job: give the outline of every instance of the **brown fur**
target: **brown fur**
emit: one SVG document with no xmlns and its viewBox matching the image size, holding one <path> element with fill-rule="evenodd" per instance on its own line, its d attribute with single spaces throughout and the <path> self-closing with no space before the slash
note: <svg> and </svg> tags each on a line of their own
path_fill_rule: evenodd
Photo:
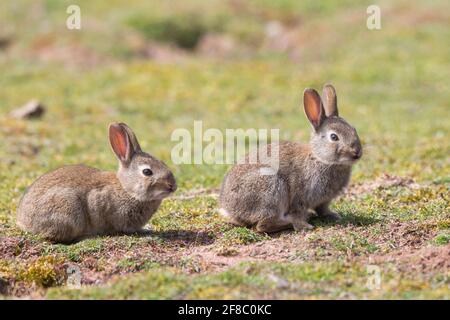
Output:
<svg viewBox="0 0 450 320">
<path fill-rule="evenodd" d="M 57 242 L 70 242 L 94 235 L 99 235 L 137 232 L 143 227 L 157 210 L 163 198 L 176 189 L 175 181 L 172 174 L 162 162 L 141 151 L 139 147 L 130 142 L 129 147 L 130 159 L 125 167 L 125 162 L 121 162 L 118 173 L 103 171 L 82 165 L 73 165 L 60 168 L 43 175 L 32 184 L 24 195 L 19 205 L 17 216 L 17 224 L 22 230 L 41 235 L 50 240 Z M 148 165 L 154 172 L 153 177 L 144 177 L 138 170 L 141 165 Z M 112 144 L 117 142 L 121 147 L 127 144 L 115 135 L 111 139 Z M 165 191 L 166 185 L 171 185 L 170 191 Z M 139 188 L 133 189 L 139 182 Z M 128 151 L 122 148 L 124 154 Z"/>
<path fill-rule="evenodd" d="M 257 230 L 263 232 L 273 232 L 292 227 L 297 230 L 313 228 L 307 221 L 310 215 L 309 210 L 315 210 L 319 215 L 337 219 L 339 215 L 329 210 L 329 204 L 347 184 L 350 178 L 352 163 L 361 156 L 361 146 L 355 129 L 342 119 L 334 115 L 327 117 L 319 96 L 315 90 L 308 88 L 305 92 L 305 111 L 314 129 L 309 146 L 296 142 L 279 142 L 279 169 L 274 175 L 260 175 L 261 164 L 240 164 L 233 166 L 224 179 L 219 199 L 222 212 L 234 224 L 246 226 L 256 225 Z M 335 142 L 328 139 L 331 132 L 339 135 L 340 141 Z M 328 105 L 329 114 L 337 114 L 337 106 Z M 329 93 L 328 101 L 338 101 L 332 95 L 334 88 Z M 269 150 L 275 145 L 271 143 Z"/>
</svg>

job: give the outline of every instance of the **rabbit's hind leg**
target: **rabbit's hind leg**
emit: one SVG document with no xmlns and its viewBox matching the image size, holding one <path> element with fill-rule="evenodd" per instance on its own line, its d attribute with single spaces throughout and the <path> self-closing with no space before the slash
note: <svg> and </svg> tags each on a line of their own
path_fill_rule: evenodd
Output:
<svg viewBox="0 0 450 320">
<path fill-rule="evenodd" d="M 82 227 L 84 224 L 81 214 L 73 214 L 69 216 L 58 212 L 56 213 L 50 213 L 48 219 L 40 224 L 40 232 L 43 237 L 53 242 L 60 243 L 72 243 L 81 240 L 83 236 L 86 236 Z"/>
<path fill-rule="evenodd" d="M 286 216 L 285 219 L 291 223 L 292 224 L 295 231 L 310 230 L 314 228 L 311 224 L 308 223 L 308 219 L 309 219 L 311 215 L 309 211 L 305 209 L 300 210 L 298 209 L 294 211 L 290 211 Z"/>
<path fill-rule="evenodd" d="M 261 220 L 256 224 L 256 228 L 257 232 L 266 233 L 272 233 L 281 231 L 289 229 L 292 229 L 293 225 L 290 222 L 282 220 L 278 218 L 270 218 Z"/>
<path fill-rule="evenodd" d="M 43 237 L 53 242 L 66 243 L 71 243 L 76 241 L 87 234 L 87 224 L 84 207 L 78 196 L 75 192 L 70 192 L 67 190 L 63 190 L 53 196 L 50 201 L 46 202 L 43 207 L 43 210 L 38 213 L 39 217 L 36 220 L 36 229 Z"/>
<path fill-rule="evenodd" d="M 229 213 L 226 209 L 222 208 L 220 208 L 219 211 L 220 216 L 228 223 L 233 225 L 236 226 L 250 227 L 252 225 L 246 221 L 245 221 L 242 219 L 240 219 L 239 215 L 233 215 Z"/>
</svg>

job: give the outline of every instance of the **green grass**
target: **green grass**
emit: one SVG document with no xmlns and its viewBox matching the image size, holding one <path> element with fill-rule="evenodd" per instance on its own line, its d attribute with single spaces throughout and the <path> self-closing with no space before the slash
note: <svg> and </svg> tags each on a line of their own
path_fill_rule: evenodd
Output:
<svg viewBox="0 0 450 320">
<path fill-rule="evenodd" d="M 0 38 L 10 39 L 10 48 L 0 49 L 0 235 L 4 239 L 0 259 L 0 277 L 34 292 L 32 284 L 51 289 L 39 291 L 40 296 L 51 298 L 318 298 L 449 299 L 448 270 L 432 268 L 433 262 L 416 260 L 420 257 L 432 259 L 448 252 L 450 223 L 449 188 L 450 176 L 449 105 L 450 53 L 449 4 L 445 1 L 421 2 L 381 1 L 382 30 L 369 32 L 366 27 L 366 9 L 371 1 L 199 1 L 117 1 L 112 5 L 102 1 L 48 1 L 2 3 L 0 13 Z M 50 244 L 35 236 L 23 233 L 15 226 L 15 210 L 25 189 L 41 174 L 64 164 L 83 163 L 108 170 L 116 170 L 117 162 L 108 146 L 107 127 L 111 121 L 125 121 L 135 130 L 143 149 L 164 160 L 174 172 L 180 188 L 176 196 L 190 194 L 199 189 L 216 192 L 229 165 L 174 165 L 171 161 L 171 149 L 177 142 L 169 140 L 174 129 L 185 128 L 192 132 L 194 120 L 203 120 L 203 128 L 279 128 L 281 139 L 308 141 L 310 128 L 301 106 L 301 94 L 305 87 L 319 88 L 326 82 L 331 82 L 337 87 L 340 114 L 358 129 L 364 148 L 364 158 L 353 168 L 352 187 L 369 185 L 384 173 L 413 179 L 418 186 L 403 185 L 372 189 L 337 199 L 332 208 L 342 214 L 343 220 L 336 224 L 313 218 L 315 229 L 307 233 L 287 233 L 272 237 L 226 224 L 217 214 L 217 200 L 214 195 L 202 194 L 185 199 L 179 198 L 167 199 L 149 224 L 153 232 L 148 236 L 134 235 L 90 239 L 70 246 Z M 236 51 L 222 59 L 200 55 L 195 48 L 202 36 L 210 33 L 224 34 L 236 40 Z M 282 52 L 272 49 L 265 38 L 266 23 L 278 20 L 296 33 L 293 50 Z M 157 61 L 141 57 L 149 42 L 186 48 L 182 60 Z M 8 112 L 35 97 L 48 108 L 43 119 L 28 121 L 10 119 Z M 77 264 L 92 281 L 80 290 L 66 288 L 60 272 L 68 262 Z M 381 290 L 367 290 L 366 266 L 379 258 L 383 274 Z M 82 12 L 82 31 L 70 31 L 65 28 L 66 6 L 78 2 Z"/>
<path fill-rule="evenodd" d="M 242 264 L 227 271 L 216 274 L 191 277 L 175 273 L 169 270 L 153 270 L 144 274 L 123 279 L 116 279 L 107 286 L 81 289 L 49 289 L 47 297 L 52 299 L 189 299 L 287 299 L 348 298 L 368 298 L 383 299 L 402 298 L 415 299 L 436 297 L 441 298 L 449 297 L 445 285 L 437 279 L 433 279 L 429 282 L 418 279 L 407 279 L 399 277 L 395 272 L 390 271 L 382 274 L 386 281 L 385 285 L 379 289 L 371 291 L 366 288 L 367 272 L 363 267 L 358 265 L 350 267 L 340 263 L 324 264 L 317 264 L 305 263 L 301 265 L 257 263 L 259 264 Z"/>
<path fill-rule="evenodd" d="M 444 233 L 436 236 L 434 240 L 436 244 L 441 245 L 447 245 L 450 241 L 450 234 L 446 233 Z"/>
</svg>

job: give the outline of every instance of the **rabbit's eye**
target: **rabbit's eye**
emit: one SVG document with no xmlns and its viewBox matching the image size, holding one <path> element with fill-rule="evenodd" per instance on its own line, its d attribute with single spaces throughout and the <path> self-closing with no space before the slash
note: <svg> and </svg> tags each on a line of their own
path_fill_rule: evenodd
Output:
<svg viewBox="0 0 450 320">
<path fill-rule="evenodd" d="M 145 168 L 145 170 L 144 168 L 142 172 L 145 176 L 149 176 L 153 175 L 153 173 L 151 169 Z"/>
<path fill-rule="evenodd" d="M 338 141 L 339 139 L 339 137 L 334 133 L 333 132 L 330 136 L 330 139 L 333 141 Z"/>
</svg>

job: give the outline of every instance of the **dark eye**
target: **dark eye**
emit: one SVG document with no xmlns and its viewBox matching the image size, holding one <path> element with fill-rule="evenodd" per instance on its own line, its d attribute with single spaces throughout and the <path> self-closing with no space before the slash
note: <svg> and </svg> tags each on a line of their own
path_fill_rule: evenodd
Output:
<svg viewBox="0 0 450 320">
<path fill-rule="evenodd" d="M 151 169 L 145 168 L 147 169 L 143 169 L 142 173 L 146 176 L 151 176 L 153 173 Z"/>
<path fill-rule="evenodd" d="M 332 133 L 330 136 L 331 140 L 334 141 L 338 141 L 339 139 L 339 138 L 336 134 Z"/>
</svg>

